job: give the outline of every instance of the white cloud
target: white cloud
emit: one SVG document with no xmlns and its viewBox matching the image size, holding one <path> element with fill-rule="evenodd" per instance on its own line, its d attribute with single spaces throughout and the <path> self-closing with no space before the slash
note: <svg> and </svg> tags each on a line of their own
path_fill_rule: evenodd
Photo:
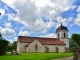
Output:
<svg viewBox="0 0 80 60">
<path fill-rule="evenodd" d="M 3 36 L 12 36 L 16 35 L 15 31 L 11 29 L 6 27 L 4 28 L 1 27 L 1 32 Z"/>
<path fill-rule="evenodd" d="M 39 37 L 43 37 L 52 38 L 56 38 L 56 35 L 52 33 L 51 34 L 47 34 Z"/>
<path fill-rule="evenodd" d="M 5 14 L 5 10 L 4 9 L 0 9 L 1 16 L 3 16 Z"/>
<path fill-rule="evenodd" d="M 11 43 L 13 43 L 15 40 L 16 42 L 18 37 L 13 37 L 13 39 L 5 39 Z"/>
<path fill-rule="evenodd" d="M 2 1 L 8 5 L 9 6 L 13 7 L 13 3 L 17 0 L 0 0 Z"/>
<path fill-rule="evenodd" d="M 62 0 L 64 1 L 60 0 L 49 0 L 52 2 L 48 2 L 50 3 L 44 7 L 43 7 L 40 9 L 41 13 L 41 15 L 43 15 L 50 19 L 53 19 L 54 17 L 54 16 L 58 15 L 63 12 L 67 11 L 74 8 L 71 7 L 76 6 L 72 4 L 76 1 L 72 0 Z"/>
<path fill-rule="evenodd" d="M 73 10 L 78 7 L 75 5 L 73 5 L 71 10 Z"/>
<path fill-rule="evenodd" d="M 5 27 L 10 28 L 12 27 L 11 22 L 5 22 Z"/>
<path fill-rule="evenodd" d="M 69 23 L 67 21 L 69 20 L 66 18 L 64 18 L 60 16 L 57 16 L 56 19 L 57 22 L 56 23 L 55 28 L 59 27 L 61 24 L 62 21 L 62 25 L 65 26 Z"/>
<path fill-rule="evenodd" d="M 33 23 L 31 23 L 29 27 L 30 27 L 32 32 L 35 32 L 42 33 L 46 32 L 47 28 L 47 26 L 45 22 L 41 19 L 38 20 L 37 20 Z"/>
<path fill-rule="evenodd" d="M 10 20 L 14 19 L 12 20 L 17 21 L 21 23 L 30 29 L 30 31 L 34 32 L 38 32 L 43 33 L 47 31 L 49 29 L 54 26 L 57 27 L 55 26 L 59 26 L 59 24 L 60 20 L 56 18 L 60 15 L 60 14 L 71 9 L 74 9 L 75 7 L 75 5 L 73 5 L 75 1 L 76 0 L 62 0 L 64 1 L 60 0 L 14 0 L 16 1 L 10 4 L 16 9 L 17 13 L 17 14 L 16 18 L 13 18 L 14 15 L 8 15 L 8 16 Z M 62 23 L 63 21 L 64 25 L 67 25 L 66 18 L 62 18 Z M 44 23 L 44 19 L 43 21 L 41 17 L 43 17 L 43 16 L 48 19 L 50 19 L 45 22 Z M 54 18 L 58 23 L 53 22 Z M 9 3 L 10 2 L 6 3 L 9 4 Z M 3 1 L 6 2 L 5 0 Z M 33 2 L 34 1 L 36 2 Z"/>
<path fill-rule="evenodd" d="M 16 1 L 14 0 L 1 0 L 4 2 L 9 5 L 11 5 Z"/>
<path fill-rule="evenodd" d="M 28 36 L 30 33 L 27 31 L 20 31 L 19 34 L 19 36 Z"/>
<path fill-rule="evenodd" d="M 79 12 L 80 12 L 80 5 L 79 5 L 76 11 Z"/>
<path fill-rule="evenodd" d="M 79 13 L 76 18 L 74 22 L 74 24 L 79 25 L 80 27 L 80 13 Z"/>
<path fill-rule="evenodd" d="M 46 6 L 49 2 L 51 0 L 32 0 L 30 1 L 34 1 L 36 5 L 37 6 L 42 7 Z"/>
<path fill-rule="evenodd" d="M 72 17 L 68 17 L 68 22 L 70 22 L 75 18 Z"/>
<path fill-rule="evenodd" d="M 2 29 L 1 25 L 0 27 L 0 31 Z"/>
</svg>

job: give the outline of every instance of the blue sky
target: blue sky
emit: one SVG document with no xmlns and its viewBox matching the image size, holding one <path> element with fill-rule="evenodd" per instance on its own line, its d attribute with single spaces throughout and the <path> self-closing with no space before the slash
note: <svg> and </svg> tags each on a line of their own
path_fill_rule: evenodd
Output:
<svg viewBox="0 0 80 60">
<path fill-rule="evenodd" d="M 0 26 L 1 32 L 4 38 L 11 42 L 16 41 L 18 36 L 29 36 L 44 37 L 48 37 L 55 38 L 56 36 L 56 29 L 59 25 L 60 27 L 60 22 L 62 22 L 62 24 L 68 28 L 69 32 L 69 34 L 68 32 L 70 38 L 73 33 L 79 33 L 80 35 L 80 0 L 0 0 L 0 14 L 1 12 L 0 21 Z"/>
</svg>

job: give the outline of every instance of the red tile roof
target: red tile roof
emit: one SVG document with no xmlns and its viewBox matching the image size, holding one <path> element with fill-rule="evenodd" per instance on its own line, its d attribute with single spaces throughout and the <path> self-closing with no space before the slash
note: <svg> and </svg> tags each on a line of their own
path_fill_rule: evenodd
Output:
<svg viewBox="0 0 80 60">
<path fill-rule="evenodd" d="M 35 37 L 23 36 L 19 36 L 18 38 L 21 43 L 30 43 L 34 41 L 34 40 L 38 40 L 41 44 L 50 45 L 65 45 L 65 43 L 61 41 L 57 38 L 49 38 L 39 37 Z"/>
</svg>

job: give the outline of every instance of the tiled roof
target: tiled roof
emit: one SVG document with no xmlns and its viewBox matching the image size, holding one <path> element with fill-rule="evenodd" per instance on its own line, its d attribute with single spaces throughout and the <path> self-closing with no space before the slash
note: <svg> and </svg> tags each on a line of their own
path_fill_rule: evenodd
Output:
<svg viewBox="0 0 80 60">
<path fill-rule="evenodd" d="M 38 40 L 41 44 L 50 45 L 65 45 L 65 43 L 61 41 L 57 38 L 49 38 L 39 37 L 35 37 L 23 36 L 19 36 L 18 38 L 21 43 L 30 43 L 34 41 L 34 40 Z"/>
</svg>

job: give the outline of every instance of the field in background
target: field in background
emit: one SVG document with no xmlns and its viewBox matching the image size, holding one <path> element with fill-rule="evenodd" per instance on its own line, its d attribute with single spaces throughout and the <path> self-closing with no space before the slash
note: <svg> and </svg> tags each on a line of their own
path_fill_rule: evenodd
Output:
<svg viewBox="0 0 80 60">
<path fill-rule="evenodd" d="M 60 58 L 65 57 L 72 56 L 74 54 L 72 53 L 21 53 L 21 55 L 10 55 L 10 53 L 9 53 L 4 56 L 0 56 L 0 60 L 47 60 Z"/>
</svg>

